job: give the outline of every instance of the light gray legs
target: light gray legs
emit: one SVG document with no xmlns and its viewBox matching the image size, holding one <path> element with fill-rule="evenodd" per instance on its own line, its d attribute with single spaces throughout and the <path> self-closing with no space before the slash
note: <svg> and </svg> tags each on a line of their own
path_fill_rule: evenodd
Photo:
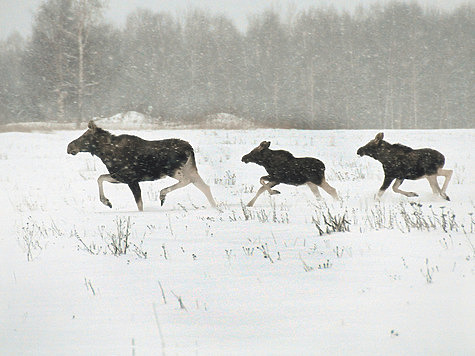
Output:
<svg viewBox="0 0 475 356">
<path fill-rule="evenodd" d="M 117 183 L 121 183 L 120 182 L 113 178 L 112 178 L 110 174 L 105 174 L 100 176 L 99 176 L 97 181 L 98 183 L 100 200 L 102 203 L 110 208 L 112 208 L 112 204 L 110 202 L 104 195 L 103 186 L 103 182 Z"/>
<path fill-rule="evenodd" d="M 439 195 L 443 198 L 447 200 L 451 200 L 450 199 L 445 192 L 450 181 L 453 172 L 454 171 L 450 170 L 439 169 L 436 175 L 426 176 L 427 180 L 428 180 L 434 194 L 438 194 Z M 438 183 L 437 178 L 439 176 L 444 176 L 445 178 L 442 189 L 440 187 Z"/>
<path fill-rule="evenodd" d="M 184 179 L 173 185 L 163 189 L 160 192 L 160 197 L 161 205 L 163 206 L 165 200 L 166 194 L 170 193 L 170 192 L 175 190 L 186 186 L 191 183 L 190 180 L 186 179 Z"/>
<path fill-rule="evenodd" d="M 163 205 L 167 194 L 177 189 L 182 188 L 192 183 L 204 194 L 212 207 L 216 207 L 216 203 L 211 193 L 210 187 L 206 184 L 198 173 L 196 168 L 193 164 L 191 160 L 189 160 L 182 169 L 177 170 L 174 175 L 173 178 L 178 180 L 179 182 L 169 187 L 165 188 L 160 191 L 160 195 L 161 205 Z"/>
<path fill-rule="evenodd" d="M 396 179 L 392 187 L 393 191 L 397 193 L 402 194 L 408 197 L 417 197 L 418 195 L 417 193 L 413 192 L 407 192 L 400 189 L 399 188 L 403 181 L 402 179 Z"/>
<path fill-rule="evenodd" d="M 316 197 L 317 199 L 321 199 L 321 195 L 318 188 L 322 188 L 322 189 L 336 200 L 339 200 L 339 197 L 335 188 L 334 188 L 327 183 L 325 179 L 323 179 L 319 187 L 315 184 L 310 182 L 307 182 L 307 184 Z"/>
<path fill-rule="evenodd" d="M 329 185 L 327 181 L 323 178 L 322 182 L 320 185 L 320 187 L 336 200 L 340 200 L 340 199 L 337 193 L 336 189 Z"/>
<path fill-rule="evenodd" d="M 322 198 L 317 185 L 313 183 L 309 182 L 307 182 L 307 184 L 312 192 L 319 201 Z"/>
<path fill-rule="evenodd" d="M 106 182 L 117 184 L 122 182 L 112 178 L 110 174 L 105 174 L 100 176 L 99 176 L 98 180 L 99 194 L 100 201 L 105 205 L 112 209 L 112 205 L 109 200 L 105 197 L 103 187 L 103 183 Z M 138 183 L 130 183 L 128 185 L 132 192 L 134 196 L 139 211 L 143 211 L 143 204 L 141 196 L 141 191 L 140 187 Z"/>
<path fill-rule="evenodd" d="M 440 168 L 437 173 L 437 176 L 444 176 L 445 178 L 441 191 L 441 195 L 444 199 L 449 200 L 450 200 L 446 194 L 446 191 L 449 183 L 453 174 L 453 170 L 448 170 Z"/>
<path fill-rule="evenodd" d="M 212 207 L 216 207 L 216 203 L 211 193 L 210 187 L 204 182 L 197 172 L 196 171 L 196 175 L 192 177 L 192 183 L 205 195 L 209 202 Z"/>
<path fill-rule="evenodd" d="M 247 205 L 248 207 L 252 207 L 257 199 L 263 192 L 267 190 L 271 195 L 277 193 L 271 193 L 274 192 L 278 192 L 270 189 L 276 185 L 278 184 L 275 182 L 269 182 L 266 184 L 264 184 L 260 187 L 255 196 Z"/>
<path fill-rule="evenodd" d="M 309 187 L 317 199 L 321 199 L 321 195 L 319 189 L 319 187 L 326 191 L 330 195 L 336 200 L 340 200 L 339 199 L 336 189 L 331 186 L 327 183 L 324 178 L 322 182 L 319 186 L 311 182 L 306 183 Z M 270 189 L 273 187 L 279 184 L 279 183 L 272 181 L 265 183 L 267 177 L 261 177 L 260 182 L 263 185 L 259 189 L 254 197 L 247 205 L 248 207 L 252 207 L 257 199 L 263 192 L 267 190 L 271 195 L 278 194 L 280 193 L 276 190 Z"/>
<path fill-rule="evenodd" d="M 431 175 L 425 177 L 428 181 L 434 194 L 439 194 L 443 199 L 450 200 L 446 193 L 446 190 L 452 176 L 453 172 L 452 170 L 439 169 L 437 174 Z M 402 194 L 408 197 L 415 197 L 419 195 L 414 192 L 408 192 L 398 189 L 404 180 L 400 179 L 396 179 L 392 187 L 393 191 L 397 193 Z M 444 176 L 445 178 L 443 185 L 441 189 L 438 183 L 437 178 L 439 176 Z"/>
</svg>

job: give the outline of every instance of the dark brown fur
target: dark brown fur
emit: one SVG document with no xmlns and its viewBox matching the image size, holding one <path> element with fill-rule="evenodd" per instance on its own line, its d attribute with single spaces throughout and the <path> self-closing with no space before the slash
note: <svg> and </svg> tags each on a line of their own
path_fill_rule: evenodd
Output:
<svg viewBox="0 0 475 356">
<path fill-rule="evenodd" d="M 278 191 L 269 189 L 279 184 L 299 185 L 308 184 L 311 189 L 317 197 L 320 197 L 317 187 L 321 187 L 336 199 L 338 199 L 336 190 L 329 185 L 325 180 L 325 166 L 320 160 L 310 157 L 296 158 L 290 152 L 283 150 L 269 150 L 270 142 L 264 140 L 260 145 L 247 154 L 242 157 L 242 161 L 245 163 L 253 162 L 264 167 L 269 175 L 260 178 L 262 186 L 257 193 L 254 199 L 249 202 L 248 206 L 252 206 L 257 198 L 264 190 L 268 190 L 270 194 L 278 194 Z"/>
<path fill-rule="evenodd" d="M 197 172 L 193 148 L 188 142 L 178 139 L 169 139 L 154 141 L 148 141 L 132 135 L 122 135 L 116 136 L 98 127 L 91 121 L 88 126 L 88 130 L 80 137 L 69 144 L 67 148 L 68 153 L 74 155 L 80 152 L 88 152 L 99 157 L 106 166 L 110 174 L 98 178 L 101 200 L 106 206 L 113 207 L 103 195 L 102 182 L 107 181 L 113 183 L 127 183 L 134 195 L 139 210 L 143 209 L 140 187 L 138 183 L 142 181 L 152 181 L 168 176 L 178 179 L 182 184 L 171 190 L 167 188 L 162 191 L 160 196 L 162 205 L 165 199 L 165 195 L 170 191 L 193 182 L 200 189 L 204 188 L 203 183 Z M 204 192 L 213 206 L 215 204 L 209 194 Z"/>
<path fill-rule="evenodd" d="M 445 157 L 439 152 L 429 148 L 415 149 L 399 144 L 391 144 L 383 140 L 384 134 L 379 132 L 375 138 L 357 150 L 357 154 L 361 156 L 369 156 L 382 163 L 385 176 L 384 181 L 379 191 L 378 196 L 380 197 L 396 178 L 393 188 L 394 191 L 408 196 L 418 196 L 413 192 L 405 192 L 399 189 L 399 187 L 405 179 L 414 180 L 424 178 L 428 179 L 434 191 L 438 193 L 447 200 L 450 200 L 445 193 L 452 171 L 442 169 L 445 163 Z M 436 179 L 437 175 L 447 176 L 442 191 L 438 186 Z M 434 178 L 437 186 L 434 185 Z"/>
</svg>

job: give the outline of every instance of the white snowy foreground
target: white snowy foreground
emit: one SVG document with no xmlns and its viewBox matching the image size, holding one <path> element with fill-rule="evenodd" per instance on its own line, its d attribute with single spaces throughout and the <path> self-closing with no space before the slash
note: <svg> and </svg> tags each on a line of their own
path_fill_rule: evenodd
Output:
<svg viewBox="0 0 475 356">
<path fill-rule="evenodd" d="M 83 152 L 74 157 L 66 154 L 66 145 L 83 131 L 43 133 L 0 133 L 0 355 L 442 355 L 475 355 L 475 253 L 474 248 L 475 130 L 429 131 L 385 131 L 385 140 L 415 147 L 433 147 L 446 155 L 446 168 L 455 170 L 447 191 L 451 202 L 433 196 L 427 180 L 405 181 L 401 189 L 419 192 L 418 198 L 408 198 L 388 190 L 379 204 L 373 198 L 384 178 L 380 163 L 369 158 L 356 156 L 356 149 L 371 140 L 378 131 L 313 131 L 277 130 L 229 131 L 141 131 L 132 133 L 148 139 L 180 137 L 194 145 L 199 173 L 210 186 L 220 209 L 210 208 L 203 194 L 191 185 L 171 193 L 161 208 L 158 191 L 174 182 L 171 178 L 141 184 L 145 211 L 140 214 L 128 186 L 105 184 L 105 193 L 113 205 L 111 210 L 99 201 L 96 178 L 107 171 L 99 159 Z M 266 173 L 261 166 L 241 163 L 241 157 L 264 140 L 270 140 L 272 149 L 287 149 L 297 156 L 314 156 L 325 162 L 327 181 L 337 189 L 343 201 L 337 203 L 322 191 L 323 200 L 317 201 L 308 187 L 278 186 L 281 195 L 263 194 L 251 210 L 244 207 L 259 186 L 259 177 Z M 128 247 L 122 256 L 112 245 L 118 238 L 128 237 Z M 339 220 L 349 232 L 332 232 L 331 223 Z"/>
</svg>

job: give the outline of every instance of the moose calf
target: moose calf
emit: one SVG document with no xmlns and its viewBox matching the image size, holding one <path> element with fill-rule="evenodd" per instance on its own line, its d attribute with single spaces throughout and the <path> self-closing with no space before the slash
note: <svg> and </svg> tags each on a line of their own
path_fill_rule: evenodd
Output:
<svg viewBox="0 0 475 356">
<path fill-rule="evenodd" d="M 385 176 L 384 181 L 377 195 L 379 199 L 391 184 L 394 179 L 396 179 L 392 187 L 393 191 L 409 197 L 419 196 L 414 192 L 408 192 L 398 189 L 405 179 L 414 180 L 424 178 L 428 180 L 434 194 L 438 194 L 446 200 L 450 200 L 446 193 L 446 190 L 452 175 L 454 171 L 450 170 L 442 169 L 445 163 L 445 157 L 439 152 L 430 148 L 415 149 L 399 144 L 391 144 L 383 140 L 384 135 L 382 132 L 377 134 L 375 138 L 365 145 L 356 151 L 359 156 L 369 156 L 381 162 L 382 163 Z M 441 189 L 437 181 L 437 176 L 444 176 L 445 180 Z"/>
<path fill-rule="evenodd" d="M 211 194 L 209 186 L 204 183 L 197 170 L 193 148 L 188 142 L 178 139 L 169 139 L 154 141 L 147 141 L 133 135 L 113 135 L 107 131 L 96 126 L 91 120 L 88 125 L 88 129 L 82 136 L 68 144 L 67 153 L 75 155 L 79 152 L 88 152 L 99 157 L 106 166 L 110 174 L 101 175 L 98 179 L 100 201 L 107 206 L 112 207 L 108 199 L 104 196 L 103 187 L 103 181 L 128 184 L 134 196 L 138 209 L 143 212 L 143 205 L 139 181 L 153 181 L 167 176 L 177 179 L 177 183 L 160 191 L 161 206 L 163 205 L 167 193 L 192 183 L 203 192 L 213 208 L 216 204 Z"/>
<path fill-rule="evenodd" d="M 260 178 L 260 182 L 262 185 L 257 192 L 255 196 L 246 206 L 252 207 L 256 200 L 266 189 L 271 195 L 281 193 L 276 190 L 270 189 L 281 183 L 298 186 L 306 183 L 317 198 L 322 198 L 318 188 L 319 186 L 335 199 L 339 200 L 336 190 L 327 183 L 324 176 L 325 166 L 320 160 L 311 157 L 299 158 L 294 157 L 290 152 L 282 150 L 273 150 L 269 149 L 270 141 L 263 141 L 260 145 L 247 154 L 242 157 L 242 162 L 247 163 L 252 162 L 262 166 L 266 169 L 268 175 Z"/>
</svg>

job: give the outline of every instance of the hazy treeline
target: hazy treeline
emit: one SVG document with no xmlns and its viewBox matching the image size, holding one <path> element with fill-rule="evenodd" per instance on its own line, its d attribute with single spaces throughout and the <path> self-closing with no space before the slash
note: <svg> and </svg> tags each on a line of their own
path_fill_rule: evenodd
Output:
<svg viewBox="0 0 475 356">
<path fill-rule="evenodd" d="M 134 110 L 175 121 L 199 121 L 207 114 L 225 112 L 252 119 L 264 126 L 325 129 L 330 128 L 443 128 L 474 127 L 474 33 L 474 8 L 468 5 L 451 12 L 424 10 L 416 4 L 394 3 L 348 14 L 320 8 L 282 14 L 269 10 L 251 17 L 246 32 L 239 31 L 229 18 L 191 9 L 180 17 L 141 9 L 129 15 L 125 27 L 120 29 L 103 21 L 103 2 L 96 0 L 48 0 L 41 5 L 36 14 L 31 36 L 25 39 L 16 33 L 0 43 L 0 123 L 27 121 L 80 121 L 95 116 L 109 116 L 121 111 Z"/>
</svg>

